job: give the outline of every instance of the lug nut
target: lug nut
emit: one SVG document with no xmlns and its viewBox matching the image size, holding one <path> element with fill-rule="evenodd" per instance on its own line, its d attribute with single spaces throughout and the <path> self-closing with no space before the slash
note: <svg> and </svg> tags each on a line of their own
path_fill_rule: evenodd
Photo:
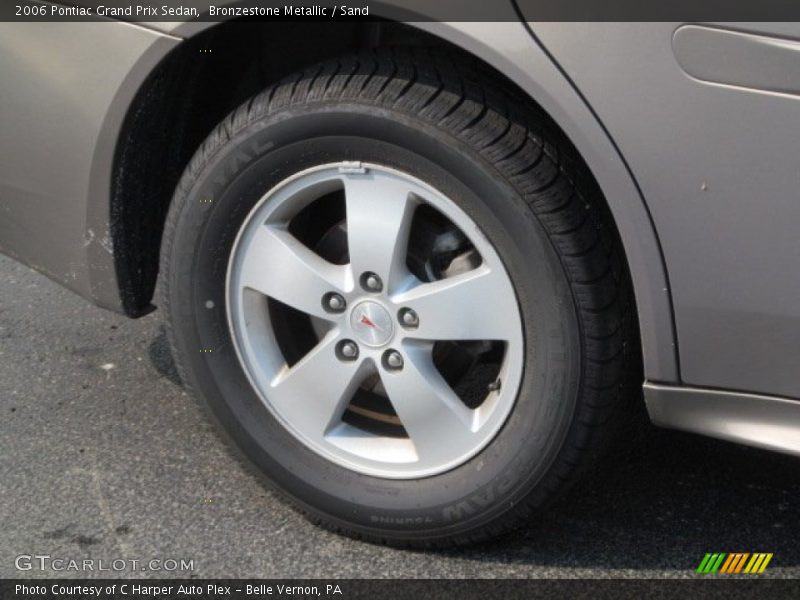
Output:
<svg viewBox="0 0 800 600">
<path fill-rule="evenodd" d="M 325 310 L 334 313 L 342 313 L 346 307 L 346 302 L 343 296 L 337 293 L 331 292 L 324 295 L 322 303 Z"/>
<path fill-rule="evenodd" d="M 340 359 L 350 361 L 354 360 L 358 357 L 359 351 L 357 344 L 350 340 L 342 340 L 337 347 L 337 353 Z"/>
<path fill-rule="evenodd" d="M 398 312 L 398 317 L 401 325 L 407 328 L 414 328 L 418 327 L 419 323 L 419 319 L 417 313 L 413 310 L 409 308 L 403 308 Z"/>
<path fill-rule="evenodd" d="M 362 287 L 366 290 L 372 292 L 380 292 L 383 287 L 382 281 L 378 275 L 372 272 L 366 272 L 362 274 L 360 279 Z"/>
<path fill-rule="evenodd" d="M 404 361 L 401 354 L 394 350 L 390 349 L 385 352 L 383 356 L 383 361 L 384 367 L 388 370 L 397 371 L 403 369 Z"/>
</svg>

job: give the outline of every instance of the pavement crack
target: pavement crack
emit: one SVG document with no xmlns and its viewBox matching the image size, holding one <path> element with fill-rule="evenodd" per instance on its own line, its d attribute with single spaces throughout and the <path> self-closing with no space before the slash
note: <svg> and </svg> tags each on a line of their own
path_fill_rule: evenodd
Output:
<svg viewBox="0 0 800 600">
<path fill-rule="evenodd" d="M 89 477 L 91 489 L 106 526 L 111 536 L 115 541 L 119 550 L 122 554 L 122 558 L 126 559 L 132 555 L 131 549 L 119 533 L 121 528 L 117 524 L 107 498 L 103 491 L 103 484 L 99 468 L 94 456 L 92 456 L 92 468 L 88 470 L 86 469 L 76 469 L 76 471 Z"/>
</svg>

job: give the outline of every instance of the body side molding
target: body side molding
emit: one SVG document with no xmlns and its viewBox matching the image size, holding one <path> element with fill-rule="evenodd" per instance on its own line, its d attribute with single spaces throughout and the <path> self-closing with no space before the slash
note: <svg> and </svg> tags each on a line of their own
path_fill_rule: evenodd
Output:
<svg viewBox="0 0 800 600">
<path fill-rule="evenodd" d="M 785 398 L 725 390 L 665 385 L 647 381 L 644 386 L 645 399 L 649 415 L 654 424 L 664 427 L 678 429 L 766 449 L 800 456 L 800 401 Z"/>
</svg>

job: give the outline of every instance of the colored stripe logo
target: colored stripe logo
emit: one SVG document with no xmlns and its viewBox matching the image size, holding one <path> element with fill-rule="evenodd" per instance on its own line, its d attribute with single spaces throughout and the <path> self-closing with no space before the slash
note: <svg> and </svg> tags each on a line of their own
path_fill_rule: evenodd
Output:
<svg viewBox="0 0 800 600">
<path fill-rule="evenodd" d="M 767 566 L 773 557 L 773 553 L 706 553 L 697 570 L 698 574 L 760 574 L 764 572 Z"/>
</svg>

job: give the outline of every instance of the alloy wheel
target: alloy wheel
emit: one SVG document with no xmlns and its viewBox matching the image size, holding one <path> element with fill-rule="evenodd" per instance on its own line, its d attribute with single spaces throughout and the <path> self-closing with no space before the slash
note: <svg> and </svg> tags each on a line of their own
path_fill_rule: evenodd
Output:
<svg viewBox="0 0 800 600">
<path fill-rule="evenodd" d="M 373 476 L 402 479 L 434 475 L 462 464 L 482 450 L 502 427 L 515 403 L 523 371 L 523 327 L 514 289 L 500 257 L 474 221 L 454 201 L 408 173 L 373 164 L 346 162 L 318 166 L 294 175 L 267 192 L 244 221 L 231 253 L 227 281 L 228 319 L 239 360 L 267 409 L 307 447 L 342 467 Z"/>
</svg>

